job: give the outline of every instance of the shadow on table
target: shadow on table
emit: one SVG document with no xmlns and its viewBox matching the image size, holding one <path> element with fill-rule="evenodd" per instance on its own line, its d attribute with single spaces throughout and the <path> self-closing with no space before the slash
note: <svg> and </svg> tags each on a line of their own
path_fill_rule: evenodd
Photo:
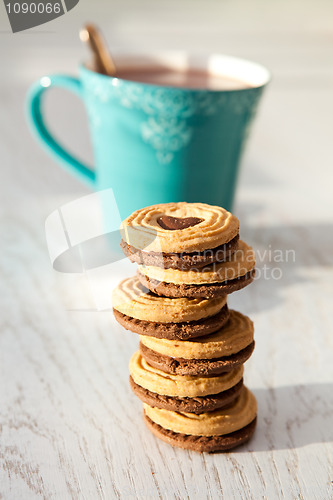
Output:
<svg viewBox="0 0 333 500">
<path fill-rule="evenodd" d="M 266 451 L 299 448 L 314 443 L 324 443 L 333 442 L 333 384 L 329 383 L 311 384 L 278 387 L 273 389 L 259 389 L 253 391 L 258 401 L 258 426 L 254 437 L 247 447 L 249 451 Z"/>
<path fill-rule="evenodd" d="M 287 287 L 302 283 L 306 284 L 314 281 L 313 268 L 325 268 L 333 266 L 333 225 L 327 224 L 309 224 L 311 225 L 276 226 L 251 229 L 250 227 L 241 228 L 241 238 L 250 243 L 256 251 L 256 263 L 257 275 L 253 287 L 255 286 L 257 299 L 260 303 L 260 309 L 264 310 L 272 308 L 281 303 L 283 290 Z"/>
</svg>

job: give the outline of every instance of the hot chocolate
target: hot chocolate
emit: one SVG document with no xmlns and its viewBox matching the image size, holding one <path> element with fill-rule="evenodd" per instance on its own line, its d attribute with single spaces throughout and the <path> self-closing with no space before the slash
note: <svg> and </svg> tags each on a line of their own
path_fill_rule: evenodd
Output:
<svg viewBox="0 0 333 500">
<path fill-rule="evenodd" d="M 231 77 L 208 72 L 203 70 L 191 69 L 184 71 L 176 70 L 166 67 L 160 66 L 143 68 L 137 69 L 119 70 L 116 76 L 122 79 L 144 83 L 166 86 L 197 89 L 220 90 L 235 90 L 248 88 L 252 87 L 248 83 Z"/>
</svg>

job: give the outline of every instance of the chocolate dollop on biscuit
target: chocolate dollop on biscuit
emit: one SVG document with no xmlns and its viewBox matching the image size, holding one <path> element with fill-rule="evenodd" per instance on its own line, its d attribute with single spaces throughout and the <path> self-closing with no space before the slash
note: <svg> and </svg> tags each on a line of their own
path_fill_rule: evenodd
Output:
<svg viewBox="0 0 333 500">
<path fill-rule="evenodd" d="M 164 215 L 157 219 L 158 224 L 165 230 L 180 230 L 197 225 L 205 220 L 200 218 L 194 217 L 189 217 L 183 218 Z"/>
</svg>

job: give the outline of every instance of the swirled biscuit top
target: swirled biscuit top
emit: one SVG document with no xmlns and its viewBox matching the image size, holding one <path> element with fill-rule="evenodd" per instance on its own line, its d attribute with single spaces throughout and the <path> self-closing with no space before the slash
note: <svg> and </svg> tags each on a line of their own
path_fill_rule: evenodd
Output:
<svg viewBox="0 0 333 500">
<path fill-rule="evenodd" d="M 121 223 L 122 238 L 131 246 L 147 252 L 186 253 L 205 250 L 215 248 L 228 242 L 238 234 L 239 228 L 239 221 L 234 215 L 222 208 L 201 203 L 192 203 L 180 202 L 154 205 L 136 211 Z M 193 219 L 191 225 L 182 229 L 164 229 L 163 217 L 181 219 L 185 219 L 185 226 L 187 220 Z"/>
<path fill-rule="evenodd" d="M 244 385 L 240 394 L 233 405 L 227 408 L 199 414 L 175 412 L 150 406 L 144 403 L 144 410 L 147 416 L 154 422 L 166 429 L 179 433 L 190 435 L 206 436 L 223 435 L 236 431 L 246 426 L 256 417 L 257 411 L 257 403 L 255 397 Z"/>
<path fill-rule="evenodd" d="M 176 358 L 191 359 L 212 359 L 231 355 L 240 351 L 245 348 L 253 342 L 254 332 L 254 328 L 253 323 L 250 318 L 234 310 L 230 310 L 230 317 L 227 323 L 218 331 L 210 335 L 204 337 L 200 337 L 190 341 L 177 341 L 165 339 L 159 339 L 147 336 L 140 336 L 140 341 L 148 348 L 160 354 Z"/>
<path fill-rule="evenodd" d="M 126 315 L 140 320 L 163 323 L 175 323 L 195 321 L 217 314 L 226 303 L 226 296 L 210 299 L 167 298 L 158 296 L 150 292 L 141 284 L 136 276 L 124 280 L 113 290 L 112 297 L 113 307 L 118 311 Z"/>
<path fill-rule="evenodd" d="M 200 397 L 219 393 L 227 390 L 234 386 L 242 379 L 243 373 L 243 365 L 221 375 L 212 377 L 191 376 L 167 374 L 163 371 L 153 367 L 142 357 L 138 350 L 132 357 L 129 364 L 130 373 L 135 383 L 152 392 L 173 397 Z"/>
<path fill-rule="evenodd" d="M 164 282 L 178 284 L 202 284 L 223 282 L 243 276 L 255 268 L 255 254 L 252 248 L 243 241 L 240 240 L 237 249 L 228 261 L 219 263 L 215 263 L 200 269 L 193 269 L 188 271 L 184 271 L 176 269 L 165 269 L 161 267 L 140 265 L 138 266 L 140 273 L 152 279 Z"/>
</svg>

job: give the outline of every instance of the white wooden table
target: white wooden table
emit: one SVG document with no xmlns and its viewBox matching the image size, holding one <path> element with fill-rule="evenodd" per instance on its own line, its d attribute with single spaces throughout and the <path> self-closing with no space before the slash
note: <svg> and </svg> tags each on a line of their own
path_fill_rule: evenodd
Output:
<svg viewBox="0 0 333 500">
<path fill-rule="evenodd" d="M 332 133 L 333 127 L 332 2 L 303 2 L 182 2 L 127 1 L 116 3 L 101 2 L 94 13 L 90 2 L 81 1 L 70 14 L 32 32 L 12 35 L 1 4 L 1 63 L 3 71 L 0 79 L 1 227 L 0 296 L 0 413 L 1 439 L 0 498 L 8 500 L 53 499 L 255 499 L 333 499 L 333 339 L 332 290 L 333 276 Z M 275 78 L 265 94 L 243 163 L 235 210 L 241 221 L 241 235 L 258 250 L 258 270 L 267 274 L 252 286 L 231 296 L 229 304 L 254 318 L 256 330 L 256 351 L 246 365 L 246 382 L 259 400 L 259 425 L 253 441 L 231 453 L 210 455 L 177 450 L 155 439 L 143 425 L 140 402 L 132 395 L 128 383 L 128 359 L 137 346 L 137 337 L 116 325 L 111 313 L 70 311 L 71 304 L 82 301 L 80 286 L 68 286 L 50 265 L 44 235 L 44 221 L 52 210 L 89 192 L 48 158 L 32 139 L 23 118 L 24 96 L 29 83 L 46 72 L 71 71 L 83 53 L 75 35 L 82 22 L 89 18 L 101 23 L 116 51 L 129 48 L 182 49 L 206 52 L 219 51 L 258 60 L 271 68 Z M 63 106 L 50 99 L 49 108 L 57 129 L 68 134 L 68 141 L 85 156 L 89 154 L 85 131 L 76 122 L 86 120 L 79 104 L 64 96 Z M 63 117 L 67 110 L 80 114 L 80 120 Z M 276 255 L 282 255 L 284 262 L 275 262 Z"/>
</svg>

